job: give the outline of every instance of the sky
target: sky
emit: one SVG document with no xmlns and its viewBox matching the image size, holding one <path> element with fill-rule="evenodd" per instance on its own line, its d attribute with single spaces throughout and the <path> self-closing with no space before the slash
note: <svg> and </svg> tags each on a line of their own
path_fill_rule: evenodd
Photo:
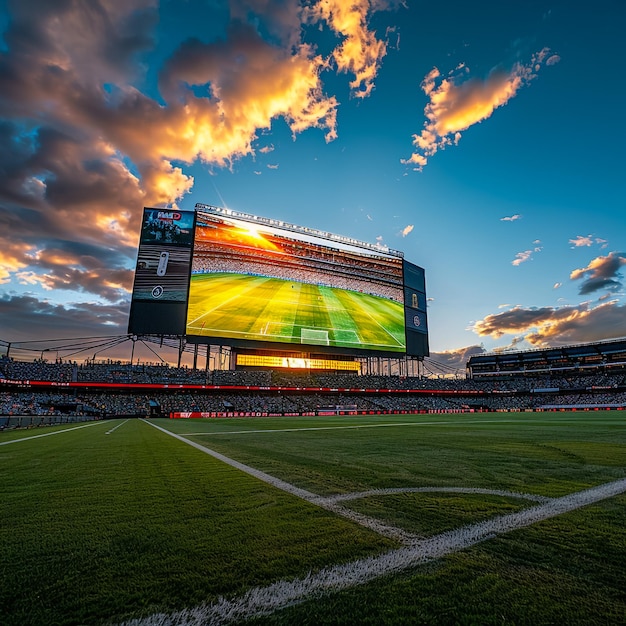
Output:
<svg viewBox="0 0 626 626">
<path fill-rule="evenodd" d="M 587 2 L 533 0 L 429 3 L 416 0 L 276 0 L 0 0 L 0 342 L 126 334 L 142 207 L 176 207 L 189 210 L 204 203 L 295 223 L 403 251 L 406 259 L 426 269 L 431 359 L 454 367 L 481 351 L 539 348 L 626 337 L 626 194 L 623 78 L 626 4 L 618 0 Z"/>
</svg>

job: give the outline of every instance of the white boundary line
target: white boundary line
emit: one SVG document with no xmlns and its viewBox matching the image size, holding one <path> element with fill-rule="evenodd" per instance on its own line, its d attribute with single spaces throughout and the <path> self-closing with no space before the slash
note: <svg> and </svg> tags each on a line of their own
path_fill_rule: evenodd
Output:
<svg viewBox="0 0 626 626">
<path fill-rule="evenodd" d="M 289 483 L 255 468 L 251 467 L 184 437 L 159 426 L 147 420 L 141 420 L 151 426 L 231 466 L 281 490 L 341 516 L 345 517 L 384 536 L 409 544 L 413 543 L 420 537 L 397 528 L 389 526 L 378 520 L 345 508 L 338 504 L 318 495 Z"/>
<path fill-rule="evenodd" d="M 372 496 L 402 494 L 403 493 L 451 493 L 472 494 L 493 495 L 518 499 L 525 499 L 542 503 L 549 502 L 552 498 L 537 495 L 500 490 L 480 488 L 450 487 L 417 487 L 413 488 L 385 488 L 325 497 L 324 500 L 335 503 L 343 501 L 348 501 Z"/>
<path fill-rule="evenodd" d="M 242 434 L 274 433 L 287 432 L 334 430 L 375 428 L 407 426 L 470 425 L 493 424 L 516 424 L 525 425 L 537 423 L 559 425 L 570 423 L 584 423 L 583 421 L 567 419 L 546 421 L 542 420 L 528 421 L 507 419 L 495 420 L 483 420 L 460 419 L 456 420 L 449 420 L 414 422 L 369 423 L 339 426 L 300 427 L 276 429 L 257 429 L 230 431 L 200 432 L 193 432 L 185 433 L 185 436 L 212 436 Z M 589 419 L 590 424 L 599 425 L 600 423 Z M 272 416 L 272 419 L 283 419 L 283 416 Z M 613 421 L 604 425 L 614 425 Z M 256 419 L 254 418 L 241 418 L 245 419 Z"/>
<path fill-rule="evenodd" d="M 270 613 L 278 609 L 303 602 L 311 597 L 348 588 L 434 560 L 495 537 L 621 494 L 626 492 L 626 478 L 558 498 L 550 499 L 531 508 L 472 524 L 425 539 L 413 537 L 409 545 L 382 554 L 327 568 L 290 581 L 279 581 L 264 587 L 253 588 L 238 598 L 228 599 L 221 598 L 212 604 L 205 604 L 171 613 L 162 613 L 125 622 L 120 626 L 213 626 Z M 341 508 L 330 498 L 323 498 L 247 466 L 145 420 L 142 420 L 161 431 L 226 463 L 290 493 L 341 514 Z M 467 489 L 471 493 L 494 493 L 493 490 Z M 526 497 L 526 495 L 495 491 L 500 495 Z M 397 492 L 393 490 L 374 490 L 355 495 L 385 492 Z"/>
<path fill-rule="evenodd" d="M 121 626 L 215 626 L 233 621 L 271 613 L 278 609 L 300 603 L 315 596 L 360 585 L 385 575 L 394 574 L 456 552 L 498 535 L 520 529 L 536 523 L 621 494 L 626 491 L 626 478 L 557 499 L 520 512 L 498 517 L 426 539 L 413 546 L 393 550 L 376 557 L 371 557 L 327 568 L 290 581 L 279 581 L 265 587 L 253 588 L 240 597 L 229 600 L 222 598 L 212 604 L 203 604 L 193 608 L 167 614 L 162 613 L 126 622 Z"/>
<path fill-rule="evenodd" d="M 27 441 L 33 439 L 55 435 L 83 428 L 86 428 L 94 425 L 104 423 L 100 420 L 97 420 L 86 424 L 52 432 L 45 433 L 8 441 L 0 442 L 0 446 L 12 444 L 14 443 Z"/>
<path fill-rule="evenodd" d="M 105 433 L 105 435 L 108 435 L 112 433 L 118 428 L 122 426 L 130 420 L 127 419 L 122 422 L 114 427 L 110 430 Z"/>
</svg>

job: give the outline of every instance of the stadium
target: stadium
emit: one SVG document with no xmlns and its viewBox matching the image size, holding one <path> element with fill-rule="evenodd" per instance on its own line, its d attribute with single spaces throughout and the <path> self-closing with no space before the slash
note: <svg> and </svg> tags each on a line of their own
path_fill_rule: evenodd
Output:
<svg viewBox="0 0 626 626">
<path fill-rule="evenodd" d="M 127 335 L 27 342 L 0 341 L 0 454 L 2 478 L 2 588 L 0 596 L 4 624 L 470 624 L 623 624 L 626 613 L 626 430 L 626 338 L 524 351 L 487 353 L 471 356 L 462 375 L 451 376 L 429 353 L 425 271 L 394 250 L 321 231 L 207 205 L 197 205 L 194 212 L 144 208 Z M 154 362 L 134 361 L 137 342 L 154 353 Z M 107 350 L 128 346 L 129 361 L 107 358 Z M 160 357 L 164 347 L 178 355 L 173 363 Z"/>
</svg>

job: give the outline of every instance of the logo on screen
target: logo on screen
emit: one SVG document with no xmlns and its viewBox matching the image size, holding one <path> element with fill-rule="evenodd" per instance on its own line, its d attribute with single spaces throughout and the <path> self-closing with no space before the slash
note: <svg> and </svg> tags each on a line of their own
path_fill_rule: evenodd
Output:
<svg viewBox="0 0 626 626">
<path fill-rule="evenodd" d="M 419 327 L 421 323 L 420 318 L 419 316 L 415 315 L 413 319 L 413 322 L 416 327 Z"/>
<path fill-rule="evenodd" d="M 157 299 L 161 297 L 163 295 L 164 291 L 163 287 L 159 285 L 158 285 L 153 288 L 151 293 L 153 298 Z"/>
<path fill-rule="evenodd" d="M 181 219 L 181 214 L 177 212 L 158 212 L 157 216 L 159 220 L 166 221 L 177 221 Z"/>
</svg>

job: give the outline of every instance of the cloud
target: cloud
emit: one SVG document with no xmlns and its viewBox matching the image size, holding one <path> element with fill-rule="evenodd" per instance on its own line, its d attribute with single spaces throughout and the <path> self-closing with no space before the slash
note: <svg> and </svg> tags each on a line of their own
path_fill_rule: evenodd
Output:
<svg viewBox="0 0 626 626">
<path fill-rule="evenodd" d="M 209 168 L 232 168 L 235 160 L 255 155 L 257 139 L 278 119 L 284 119 L 294 137 L 308 129 L 318 129 L 328 142 L 337 138 L 337 98 L 324 92 L 321 76 L 333 70 L 354 75 L 351 88 L 357 97 L 369 96 L 387 48 L 369 25 L 377 13 L 388 8 L 387 3 L 347 3 L 336 0 L 324 3 L 270 2 L 263 0 L 239 0 L 229 3 L 231 20 L 224 38 L 208 44 L 192 38 L 180 44 L 157 70 L 159 93 L 142 93 L 146 78 L 145 55 L 153 49 L 159 16 L 157 0 L 140 0 L 51 3 L 29 0 L 13 3 L 0 54 L 0 284 L 96 295 L 115 304 L 131 287 L 142 206 L 172 206 L 191 190 L 194 181 L 184 168 L 199 161 Z M 324 57 L 303 40 L 303 26 L 328 26 L 333 35 Z M 273 145 L 257 148 L 264 155 L 273 150 Z"/>
<path fill-rule="evenodd" d="M 402 237 L 405 237 L 414 230 L 414 225 L 407 225 L 401 232 Z"/>
<path fill-rule="evenodd" d="M 272 120 L 283 117 L 295 135 L 309 128 L 325 129 L 328 142 L 336 137 L 336 98 L 323 95 L 320 73 L 327 62 L 305 43 L 290 49 L 265 41 L 251 24 L 234 23 L 229 26 L 228 40 L 208 43 L 193 39 L 184 42 L 165 65 L 160 75 L 160 89 L 168 104 L 168 116 L 156 111 L 155 118 L 161 123 L 166 122 L 173 127 L 162 134 L 160 151 L 170 157 L 190 162 L 197 158 L 223 167 L 233 160 L 254 153 L 253 144 L 260 129 L 270 129 Z M 207 89 L 208 97 L 196 97 L 193 87 Z"/>
<path fill-rule="evenodd" d="M 516 253 L 515 259 L 511 263 L 512 265 L 517 266 L 530 260 L 531 260 L 533 253 L 541 252 L 543 248 L 540 244 L 542 242 L 538 239 L 533 241 L 534 248 Z"/>
<path fill-rule="evenodd" d="M 531 308 L 516 307 L 506 312 L 488 315 L 483 319 L 475 322 L 472 329 L 480 336 L 498 338 L 508 334 L 524 334 L 524 339 L 534 346 L 559 345 L 598 341 L 623 336 L 626 325 L 626 305 L 621 305 L 615 299 L 592 307 L 588 302 L 576 306 Z"/>
<path fill-rule="evenodd" d="M 600 238 L 595 238 L 591 235 L 583 236 L 578 235 L 575 239 L 570 239 L 568 243 L 572 244 L 572 248 L 583 247 L 590 247 L 595 243 L 601 245 L 602 248 L 605 248 L 608 244 L 607 240 Z"/>
<path fill-rule="evenodd" d="M 440 72 L 436 67 L 424 78 L 421 84 L 422 89 L 429 98 L 424 113 L 427 120 L 421 133 L 413 136 L 414 154 L 401 162 L 412 166 L 420 172 L 430 158 L 439 150 L 453 144 L 458 144 L 462 131 L 490 117 L 496 109 L 505 105 L 516 95 L 520 88 L 528 84 L 534 79 L 550 53 L 549 49 L 545 48 L 533 55 L 527 64 L 516 63 L 510 70 L 506 71 L 500 68 L 494 69 L 485 80 L 467 77 L 469 70 L 463 63 L 443 79 Z"/>
<path fill-rule="evenodd" d="M 568 243 L 573 244 L 572 247 L 581 247 L 585 246 L 590 247 L 593 243 L 593 239 L 591 235 L 585 237 L 579 235 L 574 239 L 570 239 Z"/>
<path fill-rule="evenodd" d="M 516 253 L 516 257 L 511 263 L 512 265 L 517 266 L 521 264 L 530 260 L 533 252 L 532 250 L 528 250 Z"/>
<path fill-rule="evenodd" d="M 124 335 L 127 330 L 129 306 L 129 300 L 109 305 L 104 305 L 89 303 L 57 304 L 37 298 L 31 295 L 0 294 L 0 317 L 3 321 L 3 335 L 10 337 L 12 341 L 26 341 L 32 339 L 34 329 L 45 329 L 43 336 L 50 338 L 77 337 L 77 329 L 86 336 L 113 335 Z"/>
<path fill-rule="evenodd" d="M 514 350 L 520 350 L 520 344 L 523 344 L 525 340 L 525 336 L 514 336 L 510 341 L 508 345 L 500 346 L 493 348 L 493 352 L 502 354 Z"/>
<path fill-rule="evenodd" d="M 500 221 L 516 221 L 522 218 L 523 217 L 519 214 L 514 214 L 514 215 L 507 217 L 500 218 Z"/>
<path fill-rule="evenodd" d="M 387 52 L 387 43 L 376 38 L 375 33 L 369 29 L 368 23 L 374 8 L 378 10 L 387 8 L 387 3 L 383 0 L 371 3 L 367 0 L 325 0 L 318 2 L 313 2 L 307 13 L 311 21 L 323 20 L 334 33 L 343 40 L 333 51 L 332 57 L 340 72 L 353 74 L 355 78 L 349 83 L 354 97 L 364 98 L 370 95 L 382 61 Z"/>
<path fill-rule="evenodd" d="M 432 373 L 447 373 L 465 371 L 466 364 L 471 356 L 485 353 L 484 346 L 474 345 L 453 350 L 438 352 L 431 352 L 430 357 L 426 359 L 425 363 L 430 369 L 437 370 Z"/>
<path fill-rule="evenodd" d="M 575 280 L 584 278 L 579 290 L 579 294 L 584 295 L 592 293 L 601 289 L 617 289 L 621 288 L 622 284 L 617 278 L 621 278 L 619 271 L 622 266 L 626 264 L 626 253 L 612 252 L 609 255 L 596 257 L 584 268 L 573 270 L 570 274 L 570 279 Z"/>
</svg>

